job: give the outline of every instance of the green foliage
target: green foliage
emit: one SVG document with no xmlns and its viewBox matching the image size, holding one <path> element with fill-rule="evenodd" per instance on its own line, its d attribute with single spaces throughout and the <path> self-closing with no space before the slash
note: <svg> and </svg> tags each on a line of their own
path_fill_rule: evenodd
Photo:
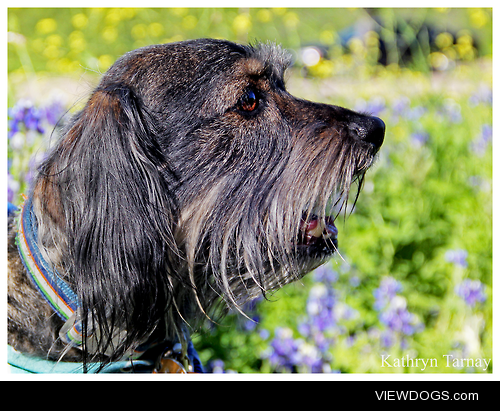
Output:
<svg viewBox="0 0 500 411">
<path fill-rule="evenodd" d="M 272 8 L 268 9 L 248 8 L 85 8 L 10 8 L 8 14 L 9 47 L 8 69 L 10 73 L 34 73 L 47 72 L 63 74 L 73 74 L 85 68 L 92 71 L 103 72 L 121 55 L 132 49 L 154 43 L 169 42 L 201 37 L 224 38 L 245 43 L 266 40 L 277 41 L 287 48 L 297 49 L 305 44 L 320 44 L 329 49 L 333 62 L 342 57 L 344 66 L 376 61 L 378 54 L 378 39 L 385 41 L 390 63 L 397 63 L 402 50 L 397 50 L 397 40 L 394 34 L 394 27 L 398 23 L 405 41 L 419 40 L 412 45 L 412 52 L 416 58 L 414 65 L 425 70 L 445 57 L 451 60 L 469 60 L 476 56 L 471 47 L 471 39 L 479 37 L 479 55 L 491 55 L 492 9 L 369 9 L 371 16 L 378 19 L 382 29 L 379 35 L 369 31 L 341 46 L 342 42 L 358 20 L 372 21 L 365 9 L 300 9 Z M 444 31 L 458 32 L 457 44 L 450 44 L 445 35 L 439 42 L 439 53 L 429 56 L 428 37 L 416 34 L 425 22 L 434 24 Z M 317 74 L 331 74 L 331 66 L 324 60 L 316 69 Z M 349 48 L 349 58 L 343 59 L 342 47 Z"/>
<path fill-rule="evenodd" d="M 485 372 L 479 367 L 448 367 L 444 355 L 467 358 L 492 358 L 492 75 L 491 54 L 491 9 L 377 10 L 386 30 L 379 35 L 391 44 L 390 23 L 400 19 L 406 37 L 416 36 L 416 27 L 426 20 L 444 29 L 468 28 L 461 41 L 451 46 L 446 35 L 439 40 L 440 52 L 435 56 L 421 40 L 415 51 L 414 70 L 392 64 L 385 66 L 377 64 L 376 48 L 370 46 L 373 35 L 351 40 L 348 51 L 339 49 L 339 32 L 367 14 L 364 10 L 342 9 L 9 9 L 9 132 L 9 200 L 17 203 L 47 145 L 54 123 L 46 96 L 31 90 L 30 98 L 41 107 L 19 100 L 18 90 L 35 75 L 79 76 L 84 69 L 103 72 L 122 53 L 147 44 L 199 37 L 222 37 L 238 41 L 275 40 L 297 52 L 299 46 L 312 42 L 328 46 L 331 59 L 322 59 L 305 74 L 299 65 L 291 69 L 287 88 L 296 96 L 369 112 L 384 119 L 388 131 L 376 165 L 366 175 L 363 191 L 352 212 L 338 219 L 340 254 L 326 268 L 305 277 L 302 282 L 291 284 L 246 310 L 252 321 L 234 312 L 216 324 L 209 323 L 193 340 L 208 369 L 242 372 Z M 381 367 L 381 355 L 397 358 L 437 358 L 438 367 Z M 430 71 L 443 55 L 455 63 L 443 71 Z M 479 38 L 479 52 L 471 56 L 468 32 Z"/>
</svg>

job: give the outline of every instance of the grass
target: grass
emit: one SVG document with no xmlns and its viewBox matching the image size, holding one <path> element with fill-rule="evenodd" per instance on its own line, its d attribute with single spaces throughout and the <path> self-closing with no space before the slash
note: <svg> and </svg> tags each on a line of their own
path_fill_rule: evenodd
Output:
<svg viewBox="0 0 500 411">
<path fill-rule="evenodd" d="M 381 66 L 370 58 L 370 50 L 352 42 L 349 53 L 334 47 L 341 29 L 363 15 L 363 11 L 282 9 L 182 9 L 168 10 L 130 9 L 126 10 L 88 9 L 18 9 L 9 11 L 10 42 L 9 47 L 9 97 L 10 117 L 8 142 L 9 200 L 19 204 L 20 193 L 27 192 L 30 179 L 48 147 L 56 120 L 66 109 L 77 110 L 79 98 L 97 82 L 97 72 L 105 70 L 120 53 L 151 42 L 201 36 L 221 36 L 240 41 L 275 38 L 291 49 L 315 39 L 331 48 L 338 58 L 321 60 L 304 75 L 303 67 L 296 65 L 289 73 L 288 88 L 296 96 L 372 113 L 384 119 L 388 130 L 377 164 L 368 172 L 362 194 L 352 214 L 339 224 L 340 253 L 326 267 L 285 288 L 246 309 L 253 322 L 231 313 L 218 328 L 209 326 L 193 338 L 202 360 L 210 370 L 245 372 L 342 372 L 351 373 L 420 372 L 492 372 L 492 366 L 454 366 L 447 358 L 492 359 L 492 65 L 488 50 L 491 21 L 488 9 L 418 11 L 410 21 L 426 18 L 446 28 L 452 20 L 468 27 L 483 40 L 479 54 L 471 60 L 456 58 L 446 71 L 432 70 L 432 57 L 424 55 L 423 66 L 410 69 L 395 65 Z M 436 366 L 411 366 L 407 359 L 436 359 Z M 384 19 L 404 17 L 405 9 L 396 13 L 386 9 Z M 392 367 L 386 366 L 381 358 L 390 358 Z M 451 49 L 443 49 L 441 54 L 451 56 Z"/>
</svg>

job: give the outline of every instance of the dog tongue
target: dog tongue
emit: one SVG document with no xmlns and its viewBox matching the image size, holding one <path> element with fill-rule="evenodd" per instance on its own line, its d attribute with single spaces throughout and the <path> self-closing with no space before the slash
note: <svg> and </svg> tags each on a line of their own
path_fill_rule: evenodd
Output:
<svg viewBox="0 0 500 411">
<path fill-rule="evenodd" d="M 319 238 L 323 237 L 327 238 L 331 237 L 336 238 L 338 233 L 337 229 L 332 218 L 328 216 L 323 220 L 321 220 L 315 215 L 311 215 L 307 221 L 304 220 L 302 227 L 302 231 L 304 232 L 304 241 L 306 245 L 312 244 Z"/>
</svg>

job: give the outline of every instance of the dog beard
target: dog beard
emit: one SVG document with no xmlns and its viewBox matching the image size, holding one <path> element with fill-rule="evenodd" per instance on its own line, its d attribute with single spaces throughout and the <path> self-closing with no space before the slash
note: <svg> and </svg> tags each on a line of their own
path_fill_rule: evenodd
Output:
<svg viewBox="0 0 500 411">
<path fill-rule="evenodd" d="M 357 200 L 365 172 L 373 160 L 373 156 L 364 154 L 366 150 L 355 146 L 338 144 L 334 138 L 327 139 L 323 138 L 302 147 L 300 134 L 288 155 L 272 159 L 260 158 L 261 162 L 253 162 L 250 175 L 245 161 L 245 168 L 211 181 L 210 176 L 201 176 L 201 180 L 208 183 L 198 190 L 202 194 L 182 213 L 176 235 L 178 242 L 185 245 L 187 260 L 187 271 L 200 306 L 210 306 L 212 302 L 206 298 L 222 298 L 229 306 L 237 308 L 257 296 L 299 279 L 329 259 L 338 248 L 337 229 L 334 222 L 342 211 L 346 212 L 351 185 L 357 180 L 358 185 L 354 202 Z"/>
</svg>

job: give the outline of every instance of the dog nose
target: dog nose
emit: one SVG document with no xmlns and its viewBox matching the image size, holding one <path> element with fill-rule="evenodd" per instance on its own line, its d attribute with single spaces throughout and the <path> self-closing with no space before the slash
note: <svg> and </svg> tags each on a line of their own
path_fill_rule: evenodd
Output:
<svg viewBox="0 0 500 411">
<path fill-rule="evenodd" d="M 371 128 L 368 130 L 367 139 L 369 141 L 373 144 L 378 148 L 382 145 L 385 135 L 385 129 L 386 127 L 384 121 L 377 117 L 371 117 Z"/>
<path fill-rule="evenodd" d="M 354 136 L 356 138 L 372 144 L 378 149 L 382 144 L 384 140 L 385 132 L 385 124 L 380 118 L 373 116 L 368 116 L 359 121 L 351 124 L 349 128 L 351 132 Z"/>
</svg>

